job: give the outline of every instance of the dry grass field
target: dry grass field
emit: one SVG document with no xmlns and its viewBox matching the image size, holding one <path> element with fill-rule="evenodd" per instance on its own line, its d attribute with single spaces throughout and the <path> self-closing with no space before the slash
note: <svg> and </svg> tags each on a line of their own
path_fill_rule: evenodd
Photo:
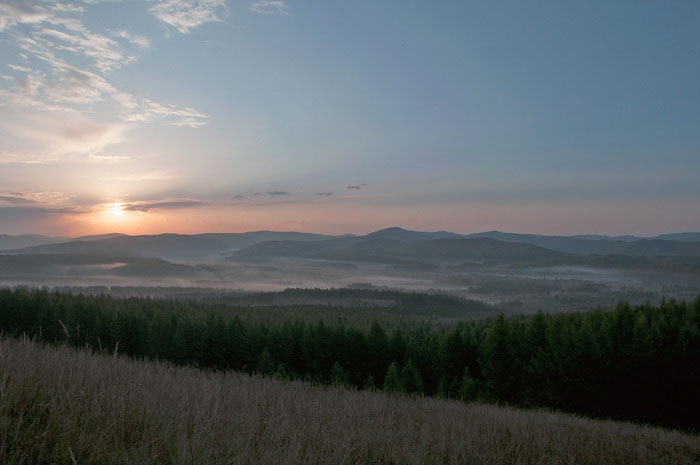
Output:
<svg viewBox="0 0 700 465">
<path fill-rule="evenodd" d="M 31 341 L 0 339 L 0 464 L 25 464 L 431 464 L 700 464 L 700 437 L 662 429 L 626 423 L 592 420 L 554 413 L 530 411 L 425 398 L 393 397 L 380 393 L 317 387 L 299 382 L 288 382 L 233 374 L 209 373 L 193 369 L 80 352 L 67 348 L 42 347 Z"/>
</svg>

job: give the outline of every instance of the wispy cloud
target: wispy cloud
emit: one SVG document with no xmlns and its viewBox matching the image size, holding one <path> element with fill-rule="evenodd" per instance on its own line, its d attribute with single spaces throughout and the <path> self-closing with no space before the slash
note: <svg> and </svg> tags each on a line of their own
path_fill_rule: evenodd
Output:
<svg viewBox="0 0 700 465">
<path fill-rule="evenodd" d="M 266 192 L 259 192 L 254 194 L 257 196 L 262 196 L 264 195 L 273 197 L 284 196 L 290 196 L 289 192 L 283 191 L 268 191 Z"/>
<path fill-rule="evenodd" d="M 0 202 L 4 202 L 12 204 L 29 204 L 36 203 L 36 201 L 19 195 L 13 195 L 0 195 Z"/>
<path fill-rule="evenodd" d="M 193 108 L 172 102 L 157 102 L 146 97 L 138 97 L 115 86 L 109 76 L 114 69 L 126 66 L 136 60 L 135 53 L 151 45 L 148 38 L 123 29 L 114 31 L 95 31 L 85 26 L 84 15 L 90 4 L 81 4 L 0 0 L 0 32 L 6 42 L 15 45 L 22 63 L 7 63 L 8 73 L 2 75 L 5 82 L 0 87 L 0 104 L 3 108 L 0 124 L 17 143 L 7 144 L 4 148 L 21 144 L 32 148 L 25 154 L 0 152 L 0 163 L 43 163 L 60 161 L 64 156 L 72 160 L 77 156 L 99 156 L 106 147 L 123 141 L 128 128 L 134 124 L 161 121 L 167 124 L 195 128 L 209 123 L 208 116 Z M 225 7 L 223 0 L 210 1 L 160 2 L 152 8 L 172 9 L 185 15 L 189 7 L 201 20 L 203 8 Z M 101 107 L 98 113 L 93 111 L 98 103 Z"/>
<path fill-rule="evenodd" d="M 0 3 L 0 32 L 9 27 L 19 24 L 26 24 L 39 23 L 45 20 L 50 16 L 48 12 L 36 5 L 33 5 L 28 2 L 18 2 L 4 2 Z"/>
<path fill-rule="evenodd" d="M 346 190 L 359 190 L 368 185 L 364 183 L 360 183 L 362 184 L 350 185 L 346 186 Z"/>
<path fill-rule="evenodd" d="M 66 157 L 73 159 L 81 155 L 99 154 L 107 147 L 122 141 L 126 128 L 124 123 L 100 122 L 93 121 L 74 111 L 54 111 L 36 108 L 31 111 L 22 111 L 21 107 L 11 105 L 6 107 L 14 111 L 9 114 L 0 113 L 0 128 L 4 129 L 15 139 L 31 142 L 27 149 L 25 154 L 5 152 L 3 158 L 8 161 L 22 162 L 26 163 L 28 159 L 37 162 L 53 161 Z"/>
<path fill-rule="evenodd" d="M 120 38 L 125 39 L 131 43 L 141 48 L 149 48 L 151 44 L 150 40 L 147 37 L 131 33 L 126 30 L 113 31 L 113 35 Z"/>
<path fill-rule="evenodd" d="M 13 70 L 22 72 L 29 73 L 33 71 L 29 68 L 22 66 L 11 64 L 6 65 Z"/>
<path fill-rule="evenodd" d="M 225 0 L 162 0 L 149 10 L 157 18 L 173 27 L 180 33 L 187 33 L 192 29 L 208 22 L 221 21 L 228 16 L 228 10 Z"/>
<path fill-rule="evenodd" d="M 41 191 L 39 192 L 29 192 L 25 193 L 19 192 L 8 192 L 0 194 L 0 202 L 3 202 L 13 204 L 49 204 L 55 206 L 63 203 L 69 199 L 64 192 Z"/>
<path fill-rule="evenodd" d="M 182 126 L 197 127 L 208 123 L 208 116 L 193 108 L 185 107 L 180 107 L 170 104 L 160 104 L 149 99 L 145 99 L 139 108 L 140 112 L 132 113 L 125 117 L 125 121 L 134 121 L 149 122 L 156 118 L 166 118 L 171 120 L 170 124 Z"/>
<path fill-rule="evenodd" d="M 334 193 L 332 192 L 319 192 L 315 195 L 320 196 L 329 197 L 334 195 Z"/>
<path fill-rule="evenodd" d="M 288 13 L 288 7 L 284 0 L 257 0 L 250 5 L 250 10 L 255 13 L 264 14 L 284 14 Z"/>
<path fill-rule="evenodd" d="M 49 26 L 45 26 L 36 32 L 33 37 L 56 50 L 66 51 L 92 60 L 96 68 L 103 72 L 108 72 L 114 69 L 119 68 L 134 61 L 135 57 L 126 55 L 116 41 L 104 35 L 90 31 L 77 19 L 54 16 L 48 19 Z"/>
<path fill-rule="evenodd" d="M 127 156 L 105 155 L 90 154 L 89 158 L 97 162 L 110 163 L 115 163 L 131 159 L 134 157 Z"/>
<path fill-rule="evenodd" d="M 138 173 L 123 175 L 104 176 L 100 177 L 101 180 L 110 181 L 144 182 L 145 181 L 157 181 L 174 179 L 176 176 L 166 172 L 160 171 L 151 171 L 153 172 Z"/>
<path fill-rule="evenodd" d="M 209 204 L 206 202 L 194 200 L 173 200 L 171 201 L 166 201 L 147 203 L 133 203 L 124 205 L 122 210 L 132 211 L 148 212 L 155 209 L 176 209 L 187 208 L 202 207 Z"/>
</svg>

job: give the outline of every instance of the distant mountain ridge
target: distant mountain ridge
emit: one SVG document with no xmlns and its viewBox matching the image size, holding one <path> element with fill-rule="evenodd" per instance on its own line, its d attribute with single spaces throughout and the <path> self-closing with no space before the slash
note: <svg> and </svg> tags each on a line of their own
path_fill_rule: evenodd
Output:
<svg viewBox="0 0 700 465">
<path fill-rule="evenodd" d="M 411 231 L 400 228 L 389 228 L 361 236 L 335 238 L 303 243 L 293 240 L 261 242 L 227 254 L 230 260 L 252 261 L 279 258 L 321 259 L 354 262 L 381 262 L 394 265 L 398 260 L 409 261 L 415 266 L 420 263 L 438 265 L 465 263 L 526 263 L 543 266 L 573 264 L 594 266 L 613 263 L 636 264 L 648 264 L 650 257 L 700 257 L 700 242 L 685 242 L 660 239 L 638 239 L 630 240 L 630 236 L 622 236 L 622 240 L 610 239 L 600 236 L 590 239 L 567 236 L 549 236 L 503 233 L 496 231 L 466 235 L 444 232 L 425 232 Z"/>
<path fill-rule="evenodd" d="M 172 234 L 146 235 L 132 236 L 117 234 L 112 234 L 101 236 L 87 236 L 70 240 L 3 251 L 8 254 L 56 254 L 79 253 L 83 254 L 140 256 L 176 260 L 189 260 L 223 253 L 261 242 L 283 238 L 301 241 L 311 241 L 329 238 L 334 236 L 309 233 L 262 231 L 242 233 L 209 233 L 192 235 Z"/>
<path fill-rule="evenodd" d="M 506 233 L 494 231 L 464 235 L 445 231 L 432 232 L 412 231 L 397 227 L 391 227 L 360 236 L 345 235 L 341 236 L 294 232 L 259 231 L 242 233 L 168 234 L 131 236 L 117 233 L 73 238 L 38 236 L 0 236 L 0 246 L 8 247 L 1 253 L 6 255 L 69 254 L 155 258 L 159 259 L 200 263 L 207 260 L 224 258 L 245 261 L 278 258 L 294 258 L 395 263 L 430 263 L 496 261 L 559 263 L 582 262 L 575 256 L 686 257 L 700 257 L 700 239 L 700 233 L 665 234 L 656 238 L 637 238 L 633 236 L 612 237 L 596 235 L 558 236 Z"/>
<path fill-rule="evenodd" d="M 633 236 L 622 236 L 618 239 L 605 236 L 593 236 L 589 239 L 583 238 L 588 236 L 549 236 L 526 234 L 504 233 L 496 231 L 491 232 L 471 234 L 464 237 L 486 237 L 506 242 L 512 242 L 530 244 L 562 252 L 589 255 L 593 254 L 600 255 L 608 255 L 612 254 L 642 256 L 668 255 L 673 256 L 681 255 L 686 256 L 700 256 L 700 233 L 685 233 L 664 235 L 664 237 L 681 237 L 685 240 L 662 239 L 658 238 L 633 238 Z M 690 241 L 696 234 L 699 241 Z"/>
</svg>

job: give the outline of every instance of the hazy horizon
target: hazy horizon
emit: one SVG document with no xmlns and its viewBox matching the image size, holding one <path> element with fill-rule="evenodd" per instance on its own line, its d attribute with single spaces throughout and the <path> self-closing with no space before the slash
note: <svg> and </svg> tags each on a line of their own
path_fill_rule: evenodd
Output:
<svg viewBox="0 0 700 465">
<path fill-rule="evenodd" d="M 389 227 L 356 232 L 327 233 L 310 230 L 256 229 L 236 231 L 210 231 L 188 232 L 164 231 L 149 233 L 128 234 L 117 230 L 85 235 L 56 235 L 33 232 L 29 232 L 14 234 L 8 234 L 0 232 L 0 235 L 21 236 L 27 236 L 34 235 L 50 237 L 58 237 L 77 238 L 85 236 L 122 235 L 136 236 L 139 235 L 166 235 L 170 234 L 185 235 L 214 234 L 237 234 L 263 232 L 281 232 L 313 234 L 326 234 L 330 236 L 336 236 L 349 235 L 362 236 L 388 229 L 392 229 L 396 228 L 410 231 L 435 233 L 436 232 L 448 232 L 463 235 L 490 233 L 494 232 L 498 233 L 522 235 L 561 236 L 607 236 L 612 238 L 619 237 L 655 238 L 659 236 L 671 234 L 700 234 L 700 231 L 668 231 L 653 235 L 627 234 L 616 234 L 594 233 L 589 232 L 566 234 L 547 234 L 531 232 L 492 230 L 456 231 L 440 229 L 422 230 L 417 230 L 406 228 L 399 226 L 389 226 Z"/>
<path fill-rule="evenodd" d="M 0 234 L 90 235 L 117 231 L 129 234 L 186 233 L 291 230 L 333 234 L 361 234 L 397 225 L 408 229 L 467 233 L 493 230 L 552 235 L 592 234 L 653 236 L 671 232 L 700 231 L 700 3 L 643 3 L 627 1 L 566 4 L 555 1 L 447 4 L 391 2 L 297 2 L 293 0 L 180 0 L 88 1 L 0 0 Z"/>
</svg>

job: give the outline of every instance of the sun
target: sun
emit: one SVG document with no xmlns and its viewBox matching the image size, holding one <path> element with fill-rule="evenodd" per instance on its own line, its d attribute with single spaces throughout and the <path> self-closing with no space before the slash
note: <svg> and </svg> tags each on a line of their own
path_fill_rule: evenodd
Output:
<svg viewBox="0 0 700 465">
<path fill-rule="evenodd" d="M 112 216 L 117 217 L 122 216 L 124 213 L 124 204 L 114 203 L 110 205 L 109 204 L 108 210 L 111 214 Z"/>
</svg>

